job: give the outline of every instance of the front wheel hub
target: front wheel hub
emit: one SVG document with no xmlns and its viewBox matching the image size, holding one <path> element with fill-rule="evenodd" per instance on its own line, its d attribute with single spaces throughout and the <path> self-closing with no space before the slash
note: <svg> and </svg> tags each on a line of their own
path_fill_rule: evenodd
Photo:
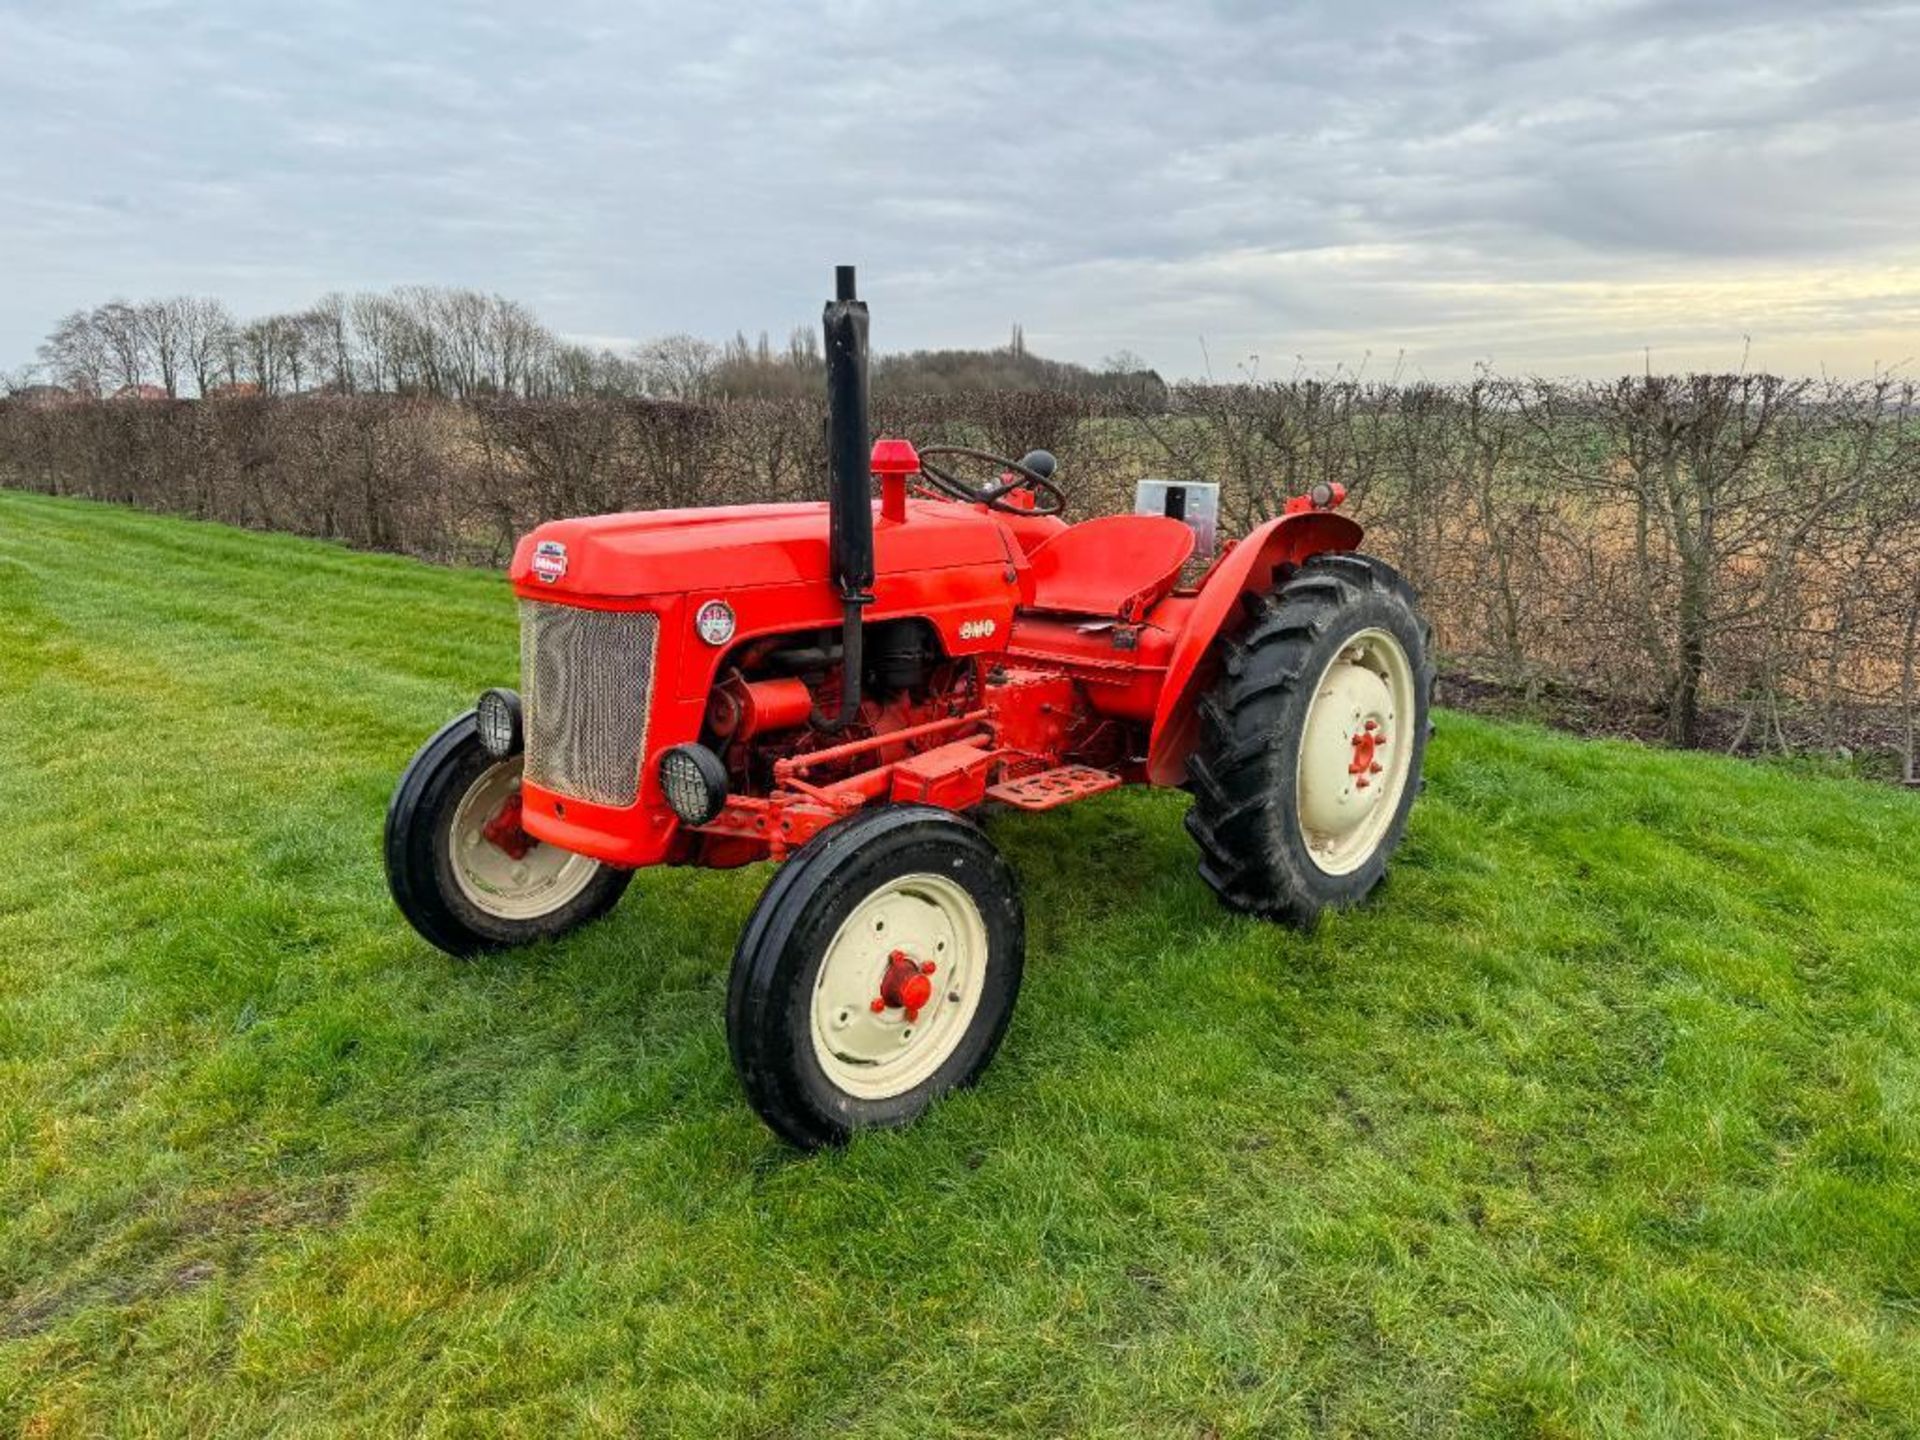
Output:
<svg viewBox="0 0 1920 1440">
<path fill-rule="evenodd" d="M 494 815 L 481 829 L 483 839 L 516 862 L 522 860 L 536 843 L 523 827 L 523 811 L 521 791 L 517 785 L 511 794 Z"/>
<path fill-rule="evenodd" d="M 522 758 L 517 755 L 491 765 L 474 780 L 452 816 L 447 845 L 455 882 L 465 899 L 490 918 L 508 921 L 537 920 L 554 913 L 584 891 L 599 872 L 599 864 L 591 858 L 540 842 L 525 830 L 521 791 Z"/>
<path fill-rule="evenodd" d="M 870 1009 L 877 1014 L 891 1008 L 903 1009 L 907 1023 L 917 1022 L 919 1013 L 932 997 L 932 983 L 930 977 L 936 973 L 937 965 L 934 961 L 918 962 L 901 950 L 896 949 L 890 953 L 887 969 L 882 978 L 880 993 L 871 1003 Z"/>
<path fill-rule="evenodd" d="M 984 994 L 988 951 L 986 922 L 969 890 L 949 876 L 916 870 L 881 883 L 855 905 L 826 944 L 814 984 L 811 1020 L 814 1056 L 832 1085 L 861 1100 L 881 1100 L 904 1094 L 937 1073 L 962 1042 Z"/>
</svg>

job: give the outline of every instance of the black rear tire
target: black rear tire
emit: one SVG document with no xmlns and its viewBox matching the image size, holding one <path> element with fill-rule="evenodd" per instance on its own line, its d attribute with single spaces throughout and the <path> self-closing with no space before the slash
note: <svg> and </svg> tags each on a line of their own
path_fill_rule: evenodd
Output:
<svg viewBox="0 0 1920 1440">
<path fill-rule="evenodd" d="M 821 832 L 782 866 L 756 907 L 736 950 L 727 1008 L 727 1032 L 735 1069 L 754 1111 L 780 1136 L 803 1150 L 842 1144 L 858 1130 L 908 1125 L 941 1095 L 973 1083 L 993 1058 L 1011 1018 L 1024 966 L 1024 920 L 1017 881 L 1002 857 L 976 825 L 952 813 L 929 806 L 892 805 L 856 813 Z M 971 1011 L 956 1010 L 949 1033 L 934 1030 L 939 1016 L 930 1013 L 922 1043 L 940 1046 L 927 1059 L 938 1066 L 908 1089 L 878 1096 L 854 1093 L 831 1072 L 847 1070 L 816 1040 L 816 1000 L 829 954 L 842 958 L 841 939 L 862 907 L 921 883 L 932 875 L 973 907 L 984 935 Z M 867 936 L 856 926 L 863 948 L 853 963 L 880 974 L 893 937 Z M 837 1018 L 856 1027 L 870 1023 L 856 1001 Z M 872 1024 L 902 1025 L 908 1016 L 876 1011 Z M 943 998 L 960 1005 L 959 991 Z M 936 986 L 946 991 L 944 971 Z"/>
<path fill-rule="evenodd" d="M 424 939 L 448 954 L 459 958 L 558 937 L 603 916 L 620 899 L 633 873 L 599 863 L 582 887 L 569 886 L 553 909 L 521 918 L 488 913 L 466 894 L 454 872 L 453 826 L 462 802 L 499 764 L 480 744 L 475 713 L 470 710 L 449 722 L 420 748 L 401 776 L 387 811 L 384 840 L 384 859 L 390 890 L 401 913 Z"/>
<path fill-rule="evenodd" d="M 1270 595 L 1250 598 L 1248 624 L 1221 643 L 1218 677 L 1200 702 L 1201 734 L 1189 764 L 1189 786 L 1195 801 L 1185 821 L 1201 852 L 1199 873 L 1227 907 L 1310 929 L 1326 908 L 1346 908 L 1365 900 L 1382 880 L 1420 786 L 1433 680 L 1429 628 L 1419 614 L 1413 590 L 1393 568 L 1371 556 L 1341 551 L 1310 556 Z M 1414 715 L 1396 718 L 1399 743 L 1412 749 L 1391 813 L 1381 817 L 1372 849 L 1342 873 L 1331 873 L 1315 856 L 1300 807 L 1301 750 L 1316 689 L 1357 636 L 1382 633 L 1397 642 L 1410 667 Z"/>
</svg>

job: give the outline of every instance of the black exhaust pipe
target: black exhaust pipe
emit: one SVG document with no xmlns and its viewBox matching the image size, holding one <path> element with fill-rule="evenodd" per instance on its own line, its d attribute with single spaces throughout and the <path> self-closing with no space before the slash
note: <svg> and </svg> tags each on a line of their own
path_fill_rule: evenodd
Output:
<svg viewBox="0 0 1920 1440">
<path fill-rule="evenodd" d="M 863 609 L 873 600 L 874 544 L 871 492 L 868 361 L 869 316 L 866 304 L 856 298 L 855 266 L 836 266 L 836 297 L 823 308 L 828 395 L 827 440 L 830 475 L 830 550 L 833 578 L 844 607 L 842 697 L 839 716 L 830 719 L 816 710 L 814 726 L 830 733 L 845 729 L 857 718 L 861 704 Z"/>
</svg>

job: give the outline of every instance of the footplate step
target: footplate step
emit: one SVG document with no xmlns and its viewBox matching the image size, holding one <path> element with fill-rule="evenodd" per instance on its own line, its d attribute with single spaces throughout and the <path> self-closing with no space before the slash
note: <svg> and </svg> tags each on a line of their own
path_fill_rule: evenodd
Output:
<svg viewBox="0 0 1920 1440">
<path fill-rule="evenodd" d="M 986 792 L 987 798 L 1028 810 L 1046 810 L 1118 787 L 1122 782 L 1119 775 L 1085 766 L 1069 765 L 1040 772 L 992 786 Z"/>
</svg>

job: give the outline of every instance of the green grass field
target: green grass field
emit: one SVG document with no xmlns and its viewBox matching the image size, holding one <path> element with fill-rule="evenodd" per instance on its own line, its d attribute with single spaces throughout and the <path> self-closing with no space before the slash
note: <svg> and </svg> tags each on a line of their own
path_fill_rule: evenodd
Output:
<svg viewBox="0 0 1920 1440">
<path fill-rule="evenodd" d="M 1030 960 L 1021 1010 L 986 1081 L 912 1129 L 804 1158 L 773 1141 L 735 1092 L 721 1025 L 727 964 L 766 872 L 646 874 L 609 922 L 558 945 L 460 965 L 414 939 L 387 901 L 377 846 L 388 787 L 420 739 L 484 685 L 514 679 L 515 615 L 502 579 L 82 504 L 0 493 L 0 1433 L 860 1435 L 1900 1435 L 1920 1432 L 1920 807 L 1905 793 L 1443 715 L 1410 835 L 1380 900 L 1306 938 L 1222 913 L 1195 876 L 1178 794 L 1116 794 L 1063 813 L 989 822 L 1026 883 Z"/>
</svg>

